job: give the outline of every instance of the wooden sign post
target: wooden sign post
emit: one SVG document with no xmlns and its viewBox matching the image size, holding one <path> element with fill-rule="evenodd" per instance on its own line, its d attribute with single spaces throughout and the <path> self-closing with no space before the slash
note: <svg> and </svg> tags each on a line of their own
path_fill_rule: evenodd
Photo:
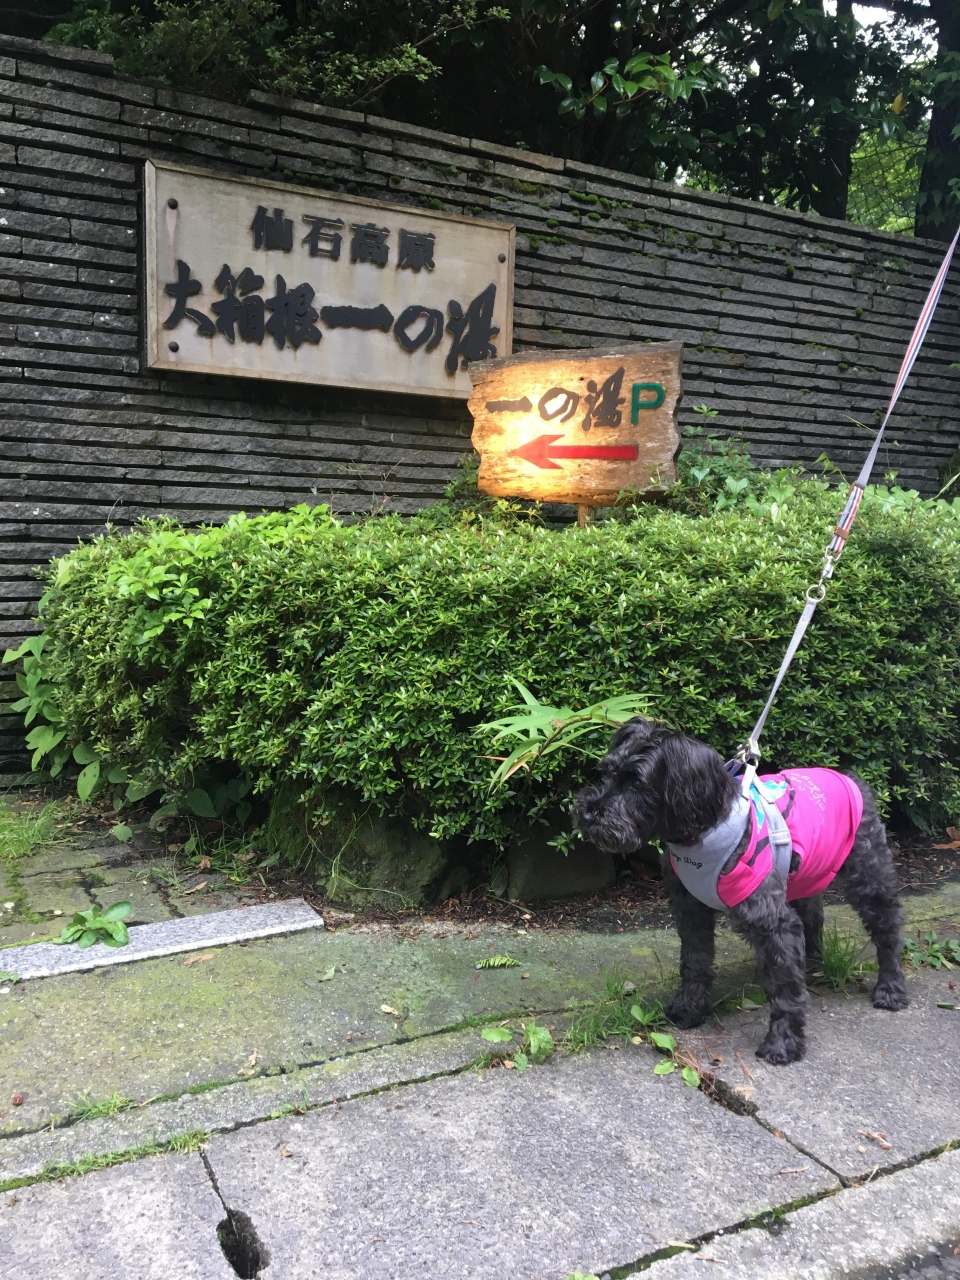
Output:
<svg viewBox="0 0 960 1280">
<path fill-rule="evenodd" d="M 682 392 L 680 372 L 682 343 L 667 342 L 568 352 L 559 357 L 538 350 L 469 366 L 474 390 L 468 404 L 475 421 L 472 442 L 480 457 L 479 488 L 487 494 L 578 504 L 582 526 L 595 506 L 612 506 L 623 491 L 668 487 L 676 478 L 674 458 L 680 441 L 674 416 Z"/>
</svg>

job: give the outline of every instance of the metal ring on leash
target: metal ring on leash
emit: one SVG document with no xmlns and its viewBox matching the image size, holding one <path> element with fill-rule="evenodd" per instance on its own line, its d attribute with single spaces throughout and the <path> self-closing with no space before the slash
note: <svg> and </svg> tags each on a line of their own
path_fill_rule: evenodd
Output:
<svg viewBox="0 0 960 1280">
<path fill-rule="evenodd" d="M 821 581 L 811 585 L 806 590 L 805 597 L 808 603 L 815 603 L 819 604 L 825 598 L 826 590 L 825 582 Z"/>
</svg>

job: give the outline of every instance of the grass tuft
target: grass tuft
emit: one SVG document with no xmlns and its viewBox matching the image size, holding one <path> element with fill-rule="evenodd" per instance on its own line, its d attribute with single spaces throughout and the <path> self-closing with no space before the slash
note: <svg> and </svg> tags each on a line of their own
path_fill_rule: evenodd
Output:
<svg viewBox="0 0 960 1280">
<path fill-rule="evenodd" d="M 76 1121 L 85 1121 L 105 1117 L 112 1117 L 126 1110 L 135 1105 L 134 1099 L 122 1095 L 117 1092 L 109 1097 L 98 1102 L 93 1102 L 85 1095 L 78 1100 L 78 1105 L 72 1113 L 71 1118 Z"/>
<path fill-rule="evenodd" d="M 175 1136 L 165 1142 L 151 1143 L 121 1151 L 89 1155 L 71 1163 L 46 1164 L 40 1174 L 0 1181 L 0 1194 L 23 1187 L 62 1179 L 71 1176 L 79 1176 L 149 1156 L 170 1153 L 184 1154 L 199 1151 L 210 1135 L 200 1130 L 193 1130 Z"/>
<path fill-rule="evenodd" d="M 863 972 L 864 967 L 860 960 L 863 943 L 858 936 L 841 933 L 837 926 L 834 925 L 824 930 L 822 938 L 822 951 L 820 971 L 826 983 L 835 990 L 842 991 Z"/>
<path fill-rule="evenodd" d="M 26 814 L 14 811 L 5 801 L 0 800 L 0 861 L 10 863 L 30 854 L 35 847 L 54 838 L 59 806 L 55 801 L 47 802 L 37 814 Z"/>
</svg>

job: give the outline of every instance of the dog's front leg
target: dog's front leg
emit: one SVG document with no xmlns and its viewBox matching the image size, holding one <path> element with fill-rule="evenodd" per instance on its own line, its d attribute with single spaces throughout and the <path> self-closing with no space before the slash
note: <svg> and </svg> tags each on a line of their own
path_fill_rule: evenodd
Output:
<svg viewBox="0 0 960 1280">
<path fill-rule="evenodd" d="M 783 1065 L 802 1059 L 805 1051 L 805 1021 L 809 998 L 805 983 L 805 946 L 803 925 L 799 916 L 785 901 L 782 880 L 774 870 L 755 893 L 730 911 L 731 925 L 754 946 L 764 975 L 764 986 L 770 1006 L 770 1021 L 768 1032 L 755 1054 L 773 1065 Z"/>
<path fill-rule="evenodd" d="M 688 1029 L 701 1024 L 712 1009 L 713 997 L 716 913 L 688 892 L 674 872 L 668 856 L 662 862 L 664 879 L 670 900 L 671 910 L 681 941 L 680 988 L 665 1009 L 666 1017 L 679 1028 Z"/>
</svg>

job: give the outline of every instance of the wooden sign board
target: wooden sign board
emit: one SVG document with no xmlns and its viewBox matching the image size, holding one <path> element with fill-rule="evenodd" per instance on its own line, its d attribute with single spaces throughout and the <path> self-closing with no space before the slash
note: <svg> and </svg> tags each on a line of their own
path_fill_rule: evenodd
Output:
<svg viewBox="0 0 960 1280">
<path fill-rule="evenodd" d="M 678 341 L 569 352 L 557 357 L 538 350 L 469 367 L 474 386 L 469 406 L 474 418 L 473 445 L 481 457 L 478 486 L 484 493 L 593 506 L 613 505 L 622 490 L 664 488 L 676 479 L 674 458 L 680 442 L 674 414 L 682 392 L 680 371 L 682 346 Z"/>
<path fill-rule="evenodd" d="M 236 177 L 155 161 L 145 165 L 147 355 L 150 368 L 302 382 L 468 399 L 471 391 L 467 363 L 511 353 L 514 231 L 510 225 L 264 180 Z"/>
</svg>

